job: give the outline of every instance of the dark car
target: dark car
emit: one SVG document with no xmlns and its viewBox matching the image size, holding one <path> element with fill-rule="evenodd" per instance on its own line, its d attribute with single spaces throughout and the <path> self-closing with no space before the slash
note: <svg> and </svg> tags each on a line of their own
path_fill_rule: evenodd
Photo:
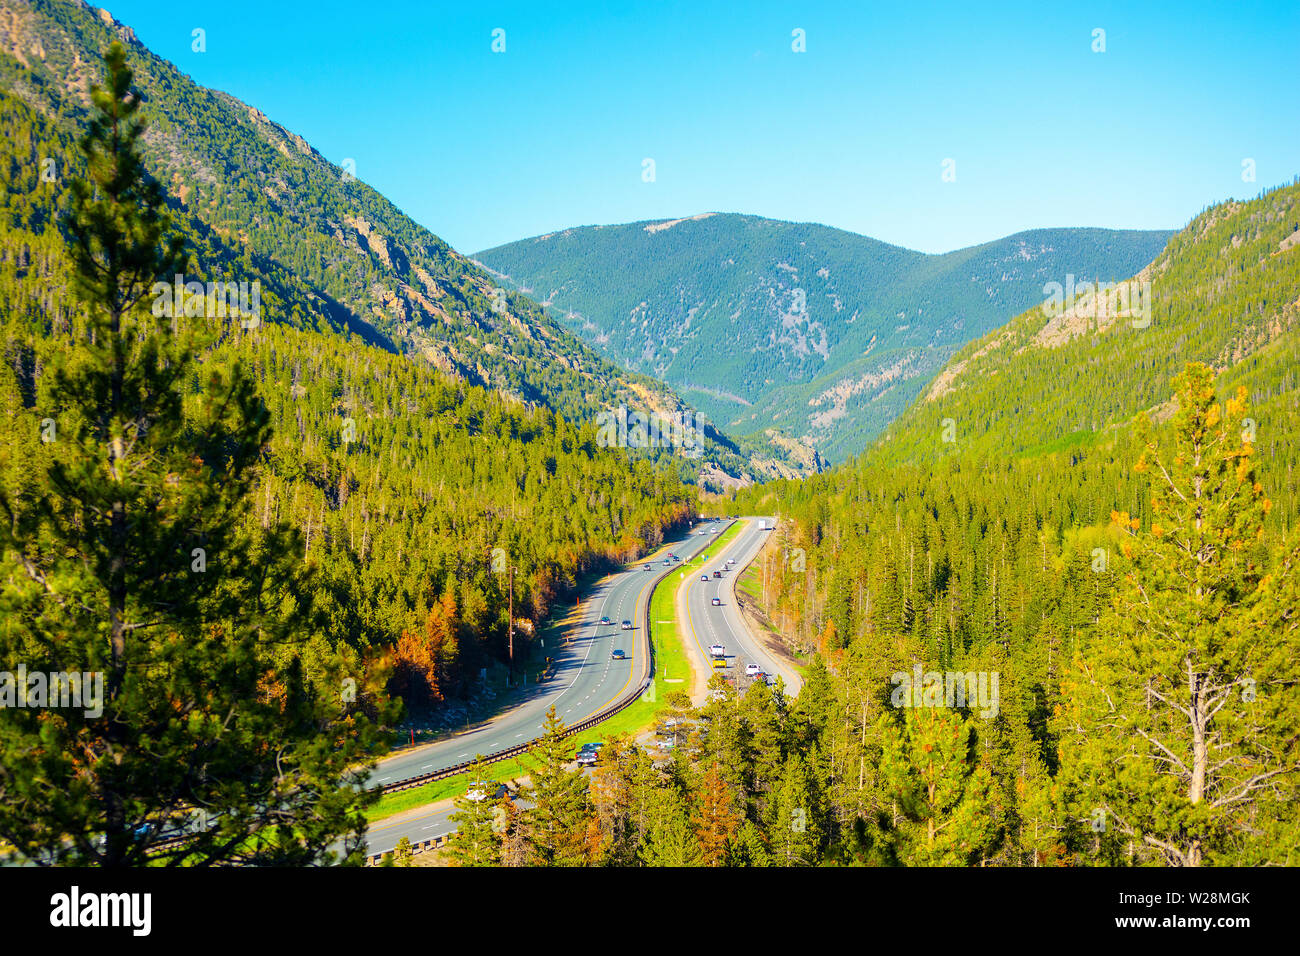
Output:
<svg viewBox="0 0 1300 956">
<path fill-rule="evenodd" d="M 715 570 L 713 573 L 713 577 L 717 579 L 722 578 L 722 572 L 719 570 Z"/>
</svg>

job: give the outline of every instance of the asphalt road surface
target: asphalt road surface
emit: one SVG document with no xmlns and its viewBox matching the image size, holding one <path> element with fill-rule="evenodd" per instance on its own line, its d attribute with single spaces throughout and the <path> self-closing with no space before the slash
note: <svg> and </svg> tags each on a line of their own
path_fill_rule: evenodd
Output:
<svg viewBox="0 0 1300 956">
<path fill-rule="evenodd" d="M 742 694 L 752 678 L 745 672 L 752 663 L 765 675 L 782 678 L 787 696 L 797 695 L 802 683 L 798 673 L 783 660 L 773 653 L 751 632 L 742 619 L 735 590 L 737 578 L 755 557 L 772 532 L 760 529 L 759 522 L 765 520 L 768 528 L 773 526 L 773 519 L 746 518 L 739 534 L 724 551 L 711 556 L 692 578 L 683 599 L 687 609 L 687 649 L 707 672 L 711 667 L 710 645 L 719 644 L 725 648 L 726 674 Z M 728 570 L 727 559 L 734 559 L 735 563 Z M 713 571 L 721 571 L 721 579 L 714 577 Z M 715 598 L 721 602 L 718 606 L 712 603 Z"/>
<path fill-rule="evenodd" d="M 413 749 L 381 762 L 370 785 L 400 780 L 450 766 L 536 738 L 541 732 L 546 710 L 553 704 L 567 725 L 574 725 L 638 688 L 648 672 L 649 660 L 643 609 L 649 590 L 667 568 L 661 562 L 671 552 L 683 559 L 676 566 L 686 573 L 689 622 L 686 630 L 688 650 L 708 669 L 708 645 L 715 642 L 727 646 L 729 670 L 742 690 L 746 686 L 745 665 L 755 661 L 769 674 L 783 676 L 788 694 L 796 694 L 800 685 L 798 674 L 770 654 L 748 631 L 735 604 L 734 579 L 761 547 L 770 532 L 758 530 L 758 519 L 745 519 L 740 535 L 721 551 L 713 546 L 730 521 L 707 521 L 624 570 L 601 579 L 584 599 L 574 641 L 558 655 L 557 675 L 524 702 L 483 725 L 449 739 Z M 416 844 L 452 832 L 455 828 L 448 818 L 455 810 L 447 800 L 376 822 L 368 832 L 368 854 L 390 852 L 404 835 Z M 726 558 L 735 558 L 734 570 L 724 571 L 722 579 L 712 578 L 713 569 L 724 569 Z M 611 657 L 615 648 L 623 650 L 629 660 L 617 661 Z M 632 620 L 635 629 L 623 631 L 621 621 Z M 712 606 L 711 598 L 720 597 L 722 606 Z M 608 617 L 612 625 L 600 626 L 601 617 Z"/>
</svg>

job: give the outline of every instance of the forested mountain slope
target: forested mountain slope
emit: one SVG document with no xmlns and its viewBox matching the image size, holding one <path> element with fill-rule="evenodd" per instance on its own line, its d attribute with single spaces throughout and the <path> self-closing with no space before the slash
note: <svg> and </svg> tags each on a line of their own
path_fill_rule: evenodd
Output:
<svg viewBox="0 0 1300 956">
<path fill-rule="evenodd" d="M 63 128 L 85 118 L 87 82 L 95 77 L 100 54 L 113 38 L 124 42 L 150 127 L 146 143 L 147 167 L 191 222 L 230 253 L 229 280 L 273 274 L 298 291 L 297 301 L 271 313 L 271 320 L 310 328 L 354 331 L 383 348 L 419 357 L 466 382 L 496 388 L 530 404 L 543 404 L 574 420 L 593 420 L 603 410 L 624 406 L 670 416 L 693 411 L 653 378 L 627 373 L 604 360 L 553 321 L 530 299 L 499 287 L 487 274 L 409 218 L 349 170 L 329 163 L 304 140 L 228 94 L 202 87 L 139 43 L 130 29 L 79 0 L 0 1 L 0 88 Z M 676 462 L 684 473 L 693 477 L 707 461 L 731 475 L 743 475 L 747 464 L 712 431 L 704 459 Z"/>
<path fill-rule="evenodd" d="M 1198 216 L 1138 278 L 1153 283 L 1150 320 L 1129 310 L 1094 311 L 1086 302 L 1050 318 L 1036 308 L 963 350 L 879 444 L 851 464 L 800 482 L 780 481 L 741 493 L 734 508 L 780 512 L 785 519 L 762 568 L 766 611 L 794 645 L 824 654 L 831 665 L 833 747 L 862 769 L 827 784 L 840 805 L 886 820 L 906 790 L 870 768 L 897 756 L 897 737 L 925 740 L 892 695 L 898 673 L 974 673 L 1000 676 L 1000 708 L 990 718 L 973 708 L 929 711 L 975 741 L 966 757 L 947 753 L 936 769 L 917 754 L 914 774 L 934 772 L 957 788 L 947 806 L 920 801 L 903 824 L 947 826 L 1004 863 L 1289 864 L 1300 844 L 1292 807 L 1300 784 L 1300 759 L 1294 740 L 1300 650 L 1300 389 L 1296 318 L 1300 297 L 1300 183 L 1246 201 L 1223 203 Z M 976 826 L 970 812 L 988 815 L 994 829 Z"/>
<path fill-rule="evenodd" d="M 544 304 L 567 326 L 631 370 L 651 373 L 673 386 L 733 434 L 764 440 L 774 428 L 836 461 L 862 450 L 913 398 L 958 346 L 996 327 L 1041 298 L 1044 284 L 1072 275 L 1105 281 L 1127 277 L 1153 260 L 1171 232 L 1043 228 L 942 255 L 927 255 L 834 228 L 731 214 L 704 214 L 679 220 L 570 229 L 480 252 L 474 257 Z"/>
<path fill-rule="evenodd" d="M 890 427 L 869 456 L 880 462 L 919 461 L 972 449 L 1011 456 L 1042 447 L 1069 447 L 1094 443 L 1144 409 L 1166 414 L 1172 379 L 1188 360 L 1203 361 L 1224 374 L 1224 385 L 1248 384 L 1257 402 L 1267 402 L 1296 388 L 1300 284 L 1300 185 L 1292 184 L 1246 202 L 1229 201 L 1207 209 L 1171 240 L 1163 253 L 1132 279 L 1142 289 L 1148 283 L 1151 299 L 1149 317 L 1104 296 L 1085 296 L 1055 317 L 1036 307 L 960 350 L 915 403 Z M 1278 448 L 1294 417 L 1283 403 L 1270 416 L 1257 415 L 1262 450 Z M 941 441 L 944 419 L 954 421 L 956 441 Z"/>
<path fill-rule="evenodd" d="M 516 640 L 522 640 L 580 574 L 642 551 L 693 510 L 695 494 L 666 455 L 658 461 L 599 443 L 594 421 L 570 421 L 543 401 L 526 403 L 512 389 L 487 388 L 389 348 L 377 327 L 348 312 L 269 248 L 262 254 L 201 218 L 191 202 L 171 209 L 191 253 L 187 280 L 257 280 L 261 286 L 261 322 L 249 330 L 227 317 L 218 343 L 205 360 L 216 367 L 238 362 L 253 376 L 273 429 L 247 522 L 265 529 L 283 521 L 302 533 L 302 560 L 317 569 L 315 605 L 322 612 L 311 659 L 375 660 L 409 631 L 419 643 L 438 638 L 427 696 L 436 700 L 470 691 L 480 668 L 502 661 L 506 637 L 506 569 L 515 567 Z M 44 419 L 66 428 L 66 411 L 50 406 L 49 358 L 85 336 L 85 307 L 74 292 L 64 216 L 69 212 L 70 184 L 85 175 L 72 114 L 52 114 L 0 89 L 0 168 L 7 186 L 0 196 L 0 412 L 6 439 L 0 446 L 0 476 L 7 499 L 21 504 L 49 495 L 35 480 L 59 449 L 44 439 Z M 39 81 L 9 61 L 7 79 L 31 86 Z M 591 377 L 573 397 L 605 395 Z M 194 381 L 187 401 L 200 402 L 202 390 Z M 575 408 L 556 392 L 560 407 Z"/>
</svg>

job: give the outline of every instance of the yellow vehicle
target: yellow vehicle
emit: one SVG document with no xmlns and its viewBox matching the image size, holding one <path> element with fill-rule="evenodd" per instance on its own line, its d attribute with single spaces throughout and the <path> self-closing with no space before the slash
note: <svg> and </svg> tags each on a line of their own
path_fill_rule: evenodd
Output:
<svg viewBox="0 0 1300 956">
<path fill-rule="evenodd" d="M 714 658 L 712 662 L 712 668 L 716 670 L 722 669 L 726 669 L 727 663 L 725 658 Z"/>
</svg>

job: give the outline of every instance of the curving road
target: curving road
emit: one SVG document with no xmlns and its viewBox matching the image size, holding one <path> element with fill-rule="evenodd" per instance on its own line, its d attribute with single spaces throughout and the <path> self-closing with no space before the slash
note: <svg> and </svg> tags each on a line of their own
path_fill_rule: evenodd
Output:
<svg viewBox="0 0 1300 956">
<path fill-rule="evenodd" d="M 662 562 L 672 552 L 681 558 L 680 568 L 710 546 L 730 523 L 725 521 L 703 521 L 690 533 L 675 536 L 656 552 L 629 565 L 626 570 L 603 577 L 581 603 L 581 619 L 570 631 L 570 644 L 558 650 L 555 676 L 505 713 L 454 737 L 405 751 L 381 762 L 368 780 L 369 787 L 390 783 L 453 766 L 534 739 L 541 734 L 547 708 L 554 704 L 558 715 L 571 727 L 638 688 L 649 674 L 650 665 L 644 608 L 649 591 L 668 569 Z M 405 835 L 417 843 L 454 830 L 447 818 L 454 810 L 444 802 L 373 825 L 368 836 L 368 854 L 387 852 Z M 613 651 L 620 648 L 628 657 L 624 660 L 613 660 Z M 631 631 L 620 628 L 624 619 L 634 623 Z M 600 626 L 601 617 L 609 617 L 612 625 Z"/>
</svg>

